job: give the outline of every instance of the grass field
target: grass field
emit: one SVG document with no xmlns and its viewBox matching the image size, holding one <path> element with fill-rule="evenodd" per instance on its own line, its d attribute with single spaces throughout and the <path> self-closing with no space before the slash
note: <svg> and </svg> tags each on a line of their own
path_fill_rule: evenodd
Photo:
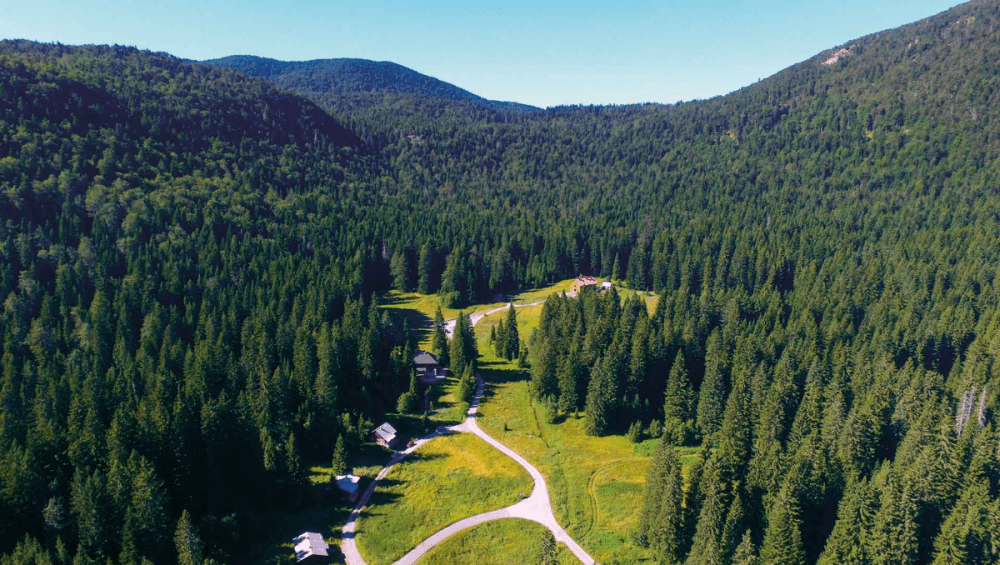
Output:
<svg viewBox="0 0 1000 565">
<path fill-rule="evenodd" d="M 505 317 L 506 311 L 501 311 L 484 318 L 475 326 L 480 352 L 480 371 L 489 384 L 479 409 L 480 425 L 493 436 L 527 458 L 546 476 L 557 520 L 600 562 L 642 562 L 651 560 L 650 552 L 632 544 L 631 539 L 642 503 L 645 479 L 656 441 L 650 438 L 638 444 L 629 443 L 623 436 L 591 437 L 584 434 L 582 414 L 560 417 L 552 423 L 546 423 L 545 408 L 531 401 L 526 374 L 513 363 L 497 358 L 487 345 L 490 328 Z M 429 345 L 430 332 L 418 329 L 430 324 L 438 299 L 435 295 L 391 293 L 382 303 L 396 315 L 404 315 L 424 346 Z M 443 422 L 459 420 L 466 406 L 455 402 L 451 394 L 455 383 L 448 381 L 436 401 L 432 419 Z M 573 279 L 569 279 L 545 288 L 529 290 L 509 299 L 516 304 L 529 304 L 543 300 L 555 293 L 568 292 Z M 542 305 L 517 308 L 519 336 L 526 341 L 538 324 Z M 634 294 L 642 297 L 651 313 L 659 297 L 651 293 L 626 289 L 616 285 L 622 299 Z M 507 526 L 501 526 L 462 543 L 471 547 L 484 543 L 485 538 L 501 539 Z M 697 459 L 698 448 L 682 449 L 681 458 L 686 468 Z M 467 312 L 493 310 L 503 303 L 468 307 Z M 441 310 L 446 319 L 456 317 L 458 310 Z M 429 555 L 424 562 L 430 563 L 445 558 Z M 410 547 L 424 539 L 414 534 Z M 462 503 L 456 498 L 452 504 L 461 509 Z M 477 513 L 462 512 L 456 519 Z M 459 547 L 447 551 L 462 551 Z"/>
<path fill-rule="evenodd" d="M 513 364 L 495 357 L 486 344 L 491 324 L 497 322 L 489 317 L 475 327 L 480 346 L 480 371 L 489 385 L 479 409 L 479 424 L 489 433 L 528 459 L 546 476 L 556 517 L 572 536 L 599 562 L 642 562 L 652 559 L 648 551 L 631 543 L 631 536 L 636 526 L 643 499 L 644 485 L 656 440 L 648 439 L 638 444 L 629 443 L 623 436 L 590 437 L 583 432 L 583 415 L 562 417 L 551 424 L 546 422 L 545 408 L 531 402 L 527 375 Z M 540 307 L 518 309 L 519 334 L 526 337 L 538 322 Z M 698 448 L 682 449 L 682 463 L 690 466 L 697 458 Z"/>
<path fill-rule="evenodd" d="M 357 541 L 362 554 L 370 565 L 391 564 L 433 533 L 458 520 L 515 503 L 520 493 L 529 494 L 532 487 L 531 479 L 520 466 L 472 434 L 457 434 L 434 439 L 394 467 L 380 484 L 357 524 Z"/>
<path fill-rule="evenodd" d="M 423 349 L 430 349 L 432 336 L 431 328 L 435 311 L 440 304 L 440 299 L 436 294 L 424 295 L 416 293 L 401 293 L 397 291 L 391 291 L 381 298 L 382 307 L 388 309 L 391 315 L 399 319 L 406 320 L 412 333 L 417 339 L 418 346 Z M 505 303 L 494 303 L 496 304 L 476 305 L 463 310 L 448 308 L 442 308 L 442 314 L 445 320 L 455 319 L 460 312 L 473 313 L 499 307 Z"/>
<path fill-rule="evenodd" d="M 477 526 L 453 536 L 434 549 L 418 562 L 418 565 L 449 565 L 462 564 L 493 565 L 520 565 L 537 563 L 541 548 L 542 536 L 547 530 L 539 524 L 527 520 L 517 519 L 502 519 Z M 557 545 L 558 561 L 561 565 L 576 565 L 580 563 L 562 543 Z"/>
</svg>

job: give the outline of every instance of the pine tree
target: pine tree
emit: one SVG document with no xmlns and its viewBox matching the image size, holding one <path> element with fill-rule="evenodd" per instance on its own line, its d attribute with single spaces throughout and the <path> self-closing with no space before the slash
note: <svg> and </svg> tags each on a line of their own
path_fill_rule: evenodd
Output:
<svg viewBox="0 0 1000 565">
<path fill-rule="evenodd" d="M 517 359 L 520 354 L 520 341 L 517 324 L 517 316 L 513 304 L 509 305 L 505 326 L 505 342 L 503 356 L 509 360 Z"/>
<path fill-rule="evenodd" d="M 585 411 L 585 433 L 592 436 L 602 436 L 610 431 L 613 406 L 616 390 L 615 375 L 611 372 L 610 363 L 607 358 L 601 358 L 597 363 L 588 388 Z"/>
<path fill-rule="evenodd" d="M 870 483 L 865 479 L 849 484 L 839 505 L 834 528 L 818 561 L 818 565 L 860 565 L 872 562 L 864 539 L 872 526 L 871 508 L 878 504 Z"/>
<path fill-rule="evenodd" d="M 719 331 L 715 329 L 709 337 L 706 347 L 705 370 L 698 398 L 697 413 L 697 424 L 703 436 L 708 436 L 714 433 L 721 423 L 725 405 L 726 389 L 726 360 Z"/>
<path fill-rule="evenodd" d="M 343 434 L 339 434 L 337 438 L 336 445 L 333 452 L 331 471 L 331 478 L 337 476 L 346 474 L 348 470 L 346 445 Z"/>
<path fill-rule="evenodd" d="M 883 487 L 878 511 L 872 523 L 868 546 L 873 565 L 914 565 L 920 561 L 919 528 L 917 521 L 919 511 L 918 502 L 908 485 L 901 485 L 899 480 L 890 476 Z"/>
<path fill-rule="evenodd" d="M 202 565 L 204 560 L 202 553 L 202 544 L 197 527 L 194 523 L 188 511 L 184 509 L 177 525 L 174 536 L 174 541 L 178 556 L 177 563 L 180 565 Z"/>
<path fill-rule="evenodd" d="M 409 387 L 407 391 L 401 394 L 397 402 L 397 412 L 405 414 L 410 414 L 414 413 L 418 410 L 420 401 L 419 386 L 415 371 L 411 371 Z"/>
<path fill-rule="evenodd" d="M 726 507 L 731 496 L 731 487 L 725 475 L 727 474 L 721 457 L 715 456 L 706 463 L 698 489 L 694 494 L 698 494 L 703 498 L 699 509 L 688 503 L 688 514 L 693 517 L 697 511 L 697 520 L 694 525 L 690 551 L 685 562 L 688 565 L 706 565 L 723 562 L 723 549 L 720 543 L 724 533 L 726 524 Z M 689 522 L 688 529 L 692 529 Z"/>
<path fill-rule="evenodd" d="M 575 342 L 567 355 L 560 359 L 557 372 L 559 394 L 558 409 L 564 413 L 576 412 L 579 408 L 580 385 L 582 368 L 580 364 L 579 353 L 579 345 Z"/>
<path fill-rule="evenodd" d="M 420 247 L 418 261 L 418 275 L 417 292 L 421 294 L 430 294 L 436 290 L 431 280 L 432 258 L 429 244 L 426 243 Z"/>
<path fill-rule="evenodd" d="M 391 273 L 393 280 L 393 288 L 400 292 L 406 292 L 410 290 L 409 275 L 409 261 L 405 250 L 397 250 L 393 255 L 391 259 L 390 266 Z"/>
<path fill-rule="evenodd" d="M 433 323 L 433 330 L 431 352 L 437 357 L 439 365 L 446 367 L 450 366 L 449 349 L 449 343 L 444 328 L 445 322 L 439 305 L 435 311 Z"/>
<path fill-rule="evenodd" d="M 801 523 L 797 502 L 789 492 L 790 489 L 784 488 L 768 514 L 768 524 L 760 554 L 760 558 L 763 563 L 778 565 L 803 565 L 805 561 L 805 552 L 800 531 Z"/>
<path fill-rule="evenodd" d="M 542 535 L 537 563 L 540 565 L 558 565 L 558 555 L 556 541 L 554 536 L 551 531 L 545 530 Z"/>
<path fill-rule="evenodd" d="M 647 474 L 643 506 L 639 518 L 638 535 L 639 541 L 653 549 L 659 563 L 677 563 L 681 556 L 680 552 L 684 545 L 683 534 L 683 481 L 681 473 L 681 464 L 674 445 L 662 438 L 658 443 L 651 466 Z"/>
<path fill-rule="evenodd" d="M 732 561 L 732 565 L 758 565 L 759 561 L 757 557 L 756 550 L 749 529 L 743 533 L 742 540 L 735 552 Z"/>
<path fill-rule="evenodd" d="M 471 366 L 474 373 L 478 354 L 474 333 L 469 316 L 460 311 L 457 319 L 449 349 L 449 356 L 453 373 L 461 375 L 465 370 L 467 366 Z"/>
<path fill-rule="evenodd" d="M 682 353 L 678 352 L 670 372 L 665 390 L 664 419 L 664 435 L 669 435 L 676 444 L 684 444 L 694 439 L 693 423 L 691 419 L 694 401 L 694 392 L 689 381 L 684 358 Z"/>
</svg>

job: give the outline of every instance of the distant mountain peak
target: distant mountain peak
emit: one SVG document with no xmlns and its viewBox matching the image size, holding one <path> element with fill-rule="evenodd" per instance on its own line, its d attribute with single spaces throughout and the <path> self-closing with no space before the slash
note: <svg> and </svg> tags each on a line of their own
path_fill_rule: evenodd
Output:
<svg viewBox="0 0 1000 565">
<path fill-rule="evenodd" d="M 304 94 L 321 95 L 384 94 L 398 94 L 411 95 L 477 104 L 497 109 L 538 110 L 533 107 L 517 103 L 488 100 L 456 86 L 433 77 L 428 76 L 393 62 L 351 58 L 321 59 L 294 62 L 290 62 L 248 55 L 237 55 L 200 62 L 208 65 L 227 68 L 252 76 L 263 78 L 281 87 Z"/>
</svg>

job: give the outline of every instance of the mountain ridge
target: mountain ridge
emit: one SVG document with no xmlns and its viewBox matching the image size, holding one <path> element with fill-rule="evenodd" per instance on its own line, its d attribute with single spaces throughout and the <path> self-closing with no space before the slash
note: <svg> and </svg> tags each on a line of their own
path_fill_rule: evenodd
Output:
<svg viewBox="0 0 1000 565">
<path fill-rule="evenodd" d="M 252 76 L 263 78 L 277 85 L 305 95 L 341 95 L 362 93 L 369 94 L 412 94 L 460 102 L 474 103 L 495 109 L 532 112 L 540 109 L 516 102 L 489 100 L 445 81 L 426 75 L 394 62 L 352 58 L 317 59 L 305 61 L 284 61 L 251 55 L 234 55 L 221 58 L 195 62 L 212 66 L 228 68 Z"/>
</svg>

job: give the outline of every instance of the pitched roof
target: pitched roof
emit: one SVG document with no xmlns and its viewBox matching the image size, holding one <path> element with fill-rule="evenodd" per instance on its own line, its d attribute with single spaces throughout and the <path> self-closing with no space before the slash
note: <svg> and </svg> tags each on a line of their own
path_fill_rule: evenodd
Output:
<svg viewBox="0 0 1000 565">
<path fill-rule="evenodd" d="M 335 479 L 336 484 L 340 489 L 349 494 L 353 494 L 358 490 L 360 477 L 353 475 L 337 475 Z"/>
<path fill-rule="evenodd" d="M 328 550 L 329 546 L 324 540 L 321 534 L 306 532 L 293 539 L 296 561 L 301 561 L 314 555 L 328 557 Z"/>
<path fill-rule="evenodd" d="M 384 440 L 389 442 L 395 439 L 397 432 L 393 426 L 387 422 L 377 428 L 374 432 L 376 434 Z"/>
<path fill-rule="evenodd" d="M 436 365 L 438 362 L 437 358 L 431 353 L 424 351 L 417 351 L 413 359 L 414 364 L 419 365 L 429 365 L 431 364 Z"/>
</svg>

